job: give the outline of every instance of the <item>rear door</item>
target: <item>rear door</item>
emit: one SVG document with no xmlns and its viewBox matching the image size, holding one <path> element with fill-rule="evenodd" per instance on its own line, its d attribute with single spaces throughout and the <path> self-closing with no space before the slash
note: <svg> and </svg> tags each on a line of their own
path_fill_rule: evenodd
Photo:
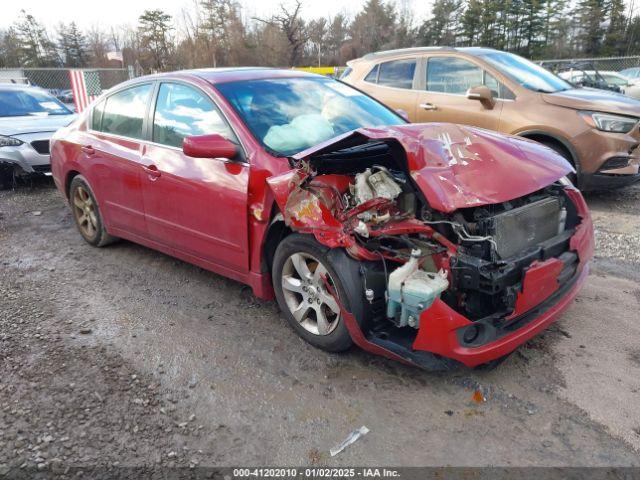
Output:
<svg viewBox="0 0 640 480">
<path fill-rule="evenodd" d="M 143 152 L 144 174 L 142 184 L 147 225 L 150 237 L 154 240 L 189 255 L 238 271 L 248 271 L 248 222 L 247 215 L 249 167 L 235 134 L 210 96 L 196 86 L 180 82 L 167 81 L 159 84 L 153 108 L 150 115 L 149 141 Z M 185 137 L 217 133 L 237 144 L 240 152 L 234 160 L 218 158 L 192 158 L 182 152 L 182 142 Z"/>
<path fill-rule="evenodd" d="M 150 104 L 154 83 L 146 83 L 127 88 L 114 93 L 94 107 L 90 121 L 90 128 L 81 146 L 83 153 L 83 161 L 90 176 L 89 181 L 96 194 L 107 225 L 141 236 L 146 236 L 146 228 L 141 183 L 141 156 L 144 133 L 146 126 L 146 114 Z"/>
<path fill-rule="evenodd" d="M 365 77 L 366 78 L 356 86 L 392 109 L 399 109 L 405 111 L 411 121 L 415 121 L 416 109 L 416 103 L 418 92 L 413 89 L 415 80 L 417 62 L 417 58 L 404 58 L 383 62 L 375 65 Z"/>
<path fill-rule="evenodd" d="M 467 98 L 467 91 L 473 87 L 485 85 L 492 89 L 495 97 L 499 98 L 499 82 L 489 73 L 484 70 L 478 65 L 465 58 L 446 55 L 432 55 L 426 57 L 421 65 L 421 79 L 417 101 L 417 122 L 447 122 L 465 124 L 494 130 L 498 130 L 502 103 L 497 101 L 492 109 L 485 108 L 480 101 Z"/>
</svg>

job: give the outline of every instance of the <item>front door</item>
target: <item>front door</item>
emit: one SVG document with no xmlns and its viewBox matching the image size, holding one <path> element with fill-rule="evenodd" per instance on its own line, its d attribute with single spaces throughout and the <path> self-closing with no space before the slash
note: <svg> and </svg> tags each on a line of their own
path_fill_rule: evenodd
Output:
<svg viewBox="0 0 640 480">
<path fill-rule="evenodd" d="M 426 58 L 424 64 L 422 90 L 418 93 L 416 122 L 446 122 L 470 125 L 498 131 L 502 106 L 502 102 L 496 102 L 492 109 L 485 107 L 480 101 L 467 98 L 467 91 L 474 86 L 486 85 L 493 90 L 497 99 L 499 94 L 499 85 L 496 79 L 477 65 L 465 59 L 452 56 L 434 55 Z"/>
<path fill-rule="evenodd" d="M 152 143 L 145 145 L 142 158 L 144 171 L 142 183 L 147 227 L 151 239 L 189 255 L 238 271 L 248 271 L 248 226 L 247 211 L 249 166 L 244 160 L 242 152 L 233 160 L 217 158 L 191 158 L 182 152 L 182 140 L 187 136 L 217 133 L 234 142 L 238 141 L 232 130 L 211 99 L 196 87 L 181 83 L 164 82 L 160 84 L 152 116 L 151 135 Z"/>
</svg>

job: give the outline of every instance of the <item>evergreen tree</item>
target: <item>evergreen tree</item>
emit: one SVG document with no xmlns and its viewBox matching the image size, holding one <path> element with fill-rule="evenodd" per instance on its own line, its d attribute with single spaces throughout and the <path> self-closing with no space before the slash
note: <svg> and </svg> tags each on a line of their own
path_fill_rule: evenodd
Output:
<svg viewBox="0 0 640 480">
<path fill-rule="evenodd" d="M 480 41 L 480 35 L 483 30 L 481 18 L 484 5 L 483 0 L 468 0 L 465 10 L 460 19 L 460 28 L 461 44 L 468 46 L 478 45 Z"/>
<path fill-rule="evenodd" d="M 435 0 L 433 5 L 431 18 L 424 22 L 420 28 L 419 37 L 424 45 L 431 45 L 454 46 L 457 44 L 458 18 L 462 4 L 461 0 Z"/>
<path fill-rule="evenodd" d="M 29 67 L 50 67 L 59 66 L 61 62 L 57 52 L 55 44 L 50 40 L 44 27 L 31 15 L 22 10 L 20 15 L 20 19 L 15 23 L 13 29 L 15 33 L 17 41 L 17 47 L 20 66 Z"/>
<path fill-rule="evenodd" d="M 148 53 L 151 58 L 152 67 L 157 70 L 161 71 L 166 69 L 169 63 L 172 42 L 169 36 L 172 29 L 170 23 L 172 17 L 161 10 L 157 9 L 155 10 L 145 10 L 143 14 L 139 17 L 139 24 L 138 29 L 140 36 L 141 48 Z"/>
<path fill-rule="evenodd" d="M 348 22 L 346 18 L 343 14 L 337 14 L 330 22 L 326 40 L 327 44 L 326 48 L 329 53 L 329 64 L 334 65 L 342 65 L 346 59 L 341 58 L 341 50 L 348 37 Z"/>
<path fill-rule="evenodd" d="M 606 5 L 604 0 L 580 0 L 577 7 L 576 14 L 579 27 L 578 36 L 578 47 L 581 53 L 587 56 L 597 55 L 599 53 L 602 43 L 604 31 L 603 25 L 606 17 Z"/>
<path fill-rule="evenodd" d="M 604 37 L 602 55 L 624 55 L 626 50 L 625 39 L 625 28 L 627 24 L 627 19 L 625 13 L 625 9 L 624 0 L 610 0 L 607 8 L 608 14 L 608 25 Z"/>
<path fill-rule="evenodd" d="M 350 27 L 350 33 L 356 49 L 359 55 L 384 49 L 393 48 L 393 43 L 396 24 L 396 12 L 393 4 L 385 4 L 380 0 L 368 0 L 361 11 L 357 14 Z"/>
<path fill-rule="evenodd" d="M 72 22 L 68 25 L 60 24 L 58 28 L 58 47 L 64 59 L 64 65 L 68 67 L 82 67 L 86 66 L 87 60 L 87 42 L 85 37 L 78 28 L 75 22 Z"/>
<path fill-rule="evenodd" d="M 10 27 L 7 31 L 0 34 L 0 67 L 16 67 L 20 66 L 21 59 L 20 52 L 20 43 L 14 27 Z"/>
</svg>

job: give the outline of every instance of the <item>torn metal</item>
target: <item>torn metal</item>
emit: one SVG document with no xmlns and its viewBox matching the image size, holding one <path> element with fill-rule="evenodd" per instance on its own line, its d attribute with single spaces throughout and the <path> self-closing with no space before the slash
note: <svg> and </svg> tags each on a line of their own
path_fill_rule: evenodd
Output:
<svg viewBox="0 0 640 480">
<path fill-rule="evenodd" d="M 434 124 L 360 130 L 296 155 L 296 168 L 268 181 L 286 224 L 293 230 L 314 235 L 318 242 L 330 248 L 344 248 L 351 257 L 362 263 L 363 298 L 375 307 L 367 318 L 353 319 L 344 308 L 342 313 L 354 341 L 365 348 L 429 368 L 450 365 L 449 358 L 472 366 L 492 360 L 496 352 L 506 354 L 522 342 L 522 335 L 534 336 L 539 326 L 553 320 L 560 296 L 571 297 L 576 293 L 593 251 L 591 220 L 581 195 L 561 178 L 572 170 L 567 162 L 530 141 L 501 136 L 482 130 L 447 124 Z M 546 309 L 531 321 L 521 320 L 547 302 Z M 523 329 L 513 327 L 519 320 Z"/>
</svg>

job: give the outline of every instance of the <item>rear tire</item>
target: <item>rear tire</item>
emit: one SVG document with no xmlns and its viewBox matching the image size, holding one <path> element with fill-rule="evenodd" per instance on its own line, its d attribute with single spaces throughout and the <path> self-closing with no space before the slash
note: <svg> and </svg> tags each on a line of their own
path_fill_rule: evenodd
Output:
<svg viewBox="0 0 640 480">
<path fill-rule="evenodd" d="M 86 242 L 93 246 L 102 247 L 114 242 L 118 239 L 110 235 L 106 232 L 98 204 L 92 190 L 87 181 L 82 175 L 77 175 L 72 179 L 69 191 L 69 202 L 76 225 L 81 235 Z"/>
<path fill-rule="evenodd" d="M 341 249 L 330 249 L 321 245 L 310 235 L 293 234 L 286 237 L 278 246 L 275 253 L 272 270 L 272 278 L 277 301 L 283 314 L 291 326 L 305 341 L 318 348 L 331 352 L 340 352 L 349 349 L 353 343 L 337 304 L 325 288 L 322 279 L 323 274 L 334 289 L 343 306 L 350 312 L 354 312 L 352 304 L 359 299 L 348 296 L 343 285 L 347 284 L 344 268 L 350 260 Z"/>
</svg>

